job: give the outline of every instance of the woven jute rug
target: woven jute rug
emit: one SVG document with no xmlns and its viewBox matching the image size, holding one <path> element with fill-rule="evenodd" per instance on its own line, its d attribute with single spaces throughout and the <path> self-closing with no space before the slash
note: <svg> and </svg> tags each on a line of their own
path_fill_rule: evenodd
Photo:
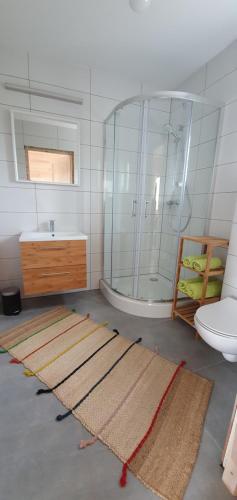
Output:
<svg viewBox="0 0 237 500">
<path fill-rule="evenodd" d="M 182 499 L 193 469 L 199 448 L 203 424 L 212 388 L 212 382 L 183 368 L 184 363 L 176 365 L 142 346 L 139 339 L 132 341 L 122 336 L 115 330 L 110 332 L 105 323 L 99 324 L 91 320 L 88 315 L 80 315 L 63 307 L 58 307 L 0 335 L 1 353 L 8 352 L 14 357 L 11 362 L 24 364 L 26 376 L 37 376 L 47 387 L 38 391 L 43 405 L 48 392 L 53 392 L 68 410 L 55 418 L 62 421 L 72 413 L 91 433 L 95 437 L 81 444 L 82 449 L 100 438 L 124 463 L 119 485 L 125 486 L 127 468 L 145 485 L 164 499 L 171 500 L 178 500 Z M 55 424 L 60 427 L 64 422 Z"/>
</svg>

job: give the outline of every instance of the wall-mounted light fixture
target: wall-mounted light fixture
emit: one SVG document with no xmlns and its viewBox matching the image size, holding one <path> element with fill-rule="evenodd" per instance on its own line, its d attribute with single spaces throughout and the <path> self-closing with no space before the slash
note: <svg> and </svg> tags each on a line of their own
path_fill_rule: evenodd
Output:
<svg viewBox="0 0 237 500">
<path fill-rule="evenodd" d="M 5 83 L 4 85 L 5 89 L 22 93 L 30 95 L 33 95 L 46 98 L 54 99 L 70 103 L 82 105 L 83 103 L 83 99 L 81 98 L 76 99 L 76 98 L 61 94 L 57 93 L 54 93 L 42 90 L 43 89 L 32 88 L 20 85 L 17 85 L 9 83 Z"/>
</svg>

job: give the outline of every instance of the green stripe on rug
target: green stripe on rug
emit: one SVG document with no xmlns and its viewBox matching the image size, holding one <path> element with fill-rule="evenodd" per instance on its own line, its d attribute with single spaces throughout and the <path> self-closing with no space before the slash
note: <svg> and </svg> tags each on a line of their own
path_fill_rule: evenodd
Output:
<svg viewBox="0 0 237 500">
<path fill-rule="evenodd" d="M 54 321 L 48 325 L 38 330 L 30 335 L 26 338 L 22 340 L 19 341 L 13 345 L 9 346 L 5 351 L 0 352 L 1 353 L 7 352 L 12 349 L 16 347 L 37 334 L 43 331 L 57 323 L 64 319 L 73 314 L 73 311 L 70 311 L 68 314 L 61 317 L 55 321 Z"/>
</svg>

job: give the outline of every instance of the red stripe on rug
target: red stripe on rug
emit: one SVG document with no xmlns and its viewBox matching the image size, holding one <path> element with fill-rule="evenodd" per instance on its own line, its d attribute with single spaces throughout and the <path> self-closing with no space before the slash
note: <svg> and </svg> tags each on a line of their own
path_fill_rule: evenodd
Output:
<svg viewBox="0 0 237 500">
<path fill-rule="evenodd" d="M 89 319 L 89 314 L 87 314 L 84 318 L 76 323 L 59 334 L 31 352 L 24 357 L 21 361 L 14 358 L 11 361 L 10 359 L 10 363 L 15 364 L 19 364 L 38 351 L 50 343 L 54 340 L 58 338 L 62 335 L 66 333 L 73 328 L 88 319 Z"/>
<path fill-rule="evenodd" d="M 179 371 L 186 363 L 185 361 L 181 361 L 174 373 L 164 393 L 163 394 L 159 404 L 153 417 L 150 425 L 147 431 L 133 452 L 128 459 L 123 465 L 122 472 L 119 483 L 121 487 L 125 487 L 127 482 L 127 471 L 129 463 L 133 460 L 144 444 L 146 440 L 150 434 L 153 428 L 159 413 L 172 385 Z"/>
</svg>

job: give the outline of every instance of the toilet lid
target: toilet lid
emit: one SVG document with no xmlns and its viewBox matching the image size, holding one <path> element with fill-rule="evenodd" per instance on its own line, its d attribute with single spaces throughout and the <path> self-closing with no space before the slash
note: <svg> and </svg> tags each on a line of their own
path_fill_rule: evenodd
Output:
<svg viewBox="0 0 237 500">
<path fill-rule="evenodd" d="M 205 328 L 213 332 L 218 335 L 233 337 L 237 337 L 237 300 L 229 297 L 215 303 L 206 305 L 199 308 L 196 313 L 196 320 Z"/>
</svg>

